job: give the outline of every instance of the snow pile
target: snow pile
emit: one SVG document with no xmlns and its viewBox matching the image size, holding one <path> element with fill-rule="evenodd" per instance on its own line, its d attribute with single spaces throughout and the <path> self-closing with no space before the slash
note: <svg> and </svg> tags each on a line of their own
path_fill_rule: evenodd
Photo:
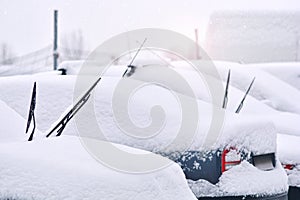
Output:
<svg viewBox="0 0 300 200">
<path fill-rule="evenodd" d="M 160 170 L 142 174 L 133 174 L 115 171 L 101 164 L 91 157 L 83 147 L 77 137 L 67 136 L 63 136 L 59 138 L 54 138 L 27 143 L 8 143 L 0 145 L 0 157 L 1 161 L 0 170 L 0 199 L 10 198 L 17 199 L 70 199 L 75 200 L 88 199 L 143 199 L 147 200 L 158 199 L 182 199 L 187 200 L 196 199 L 188 186 L 183 173 L 178 165 L 174 163 Z M 139 150 L 123 146 L 121 147 L 136 153 L 145 153 Z M 166 159 L 159 156 L 156 159 Z"/>
<path fill-rule="evenodd" d="M 263 171 L 258 169 L 246 161 L 242 161 L 239 165 L 233 167 L 227 171 L 223 173 L 216 185 L 211 184 L 204 180 L 193 181 L 189 180 L 188 182 L 191 188 L 197 197 L 208 196 L 214 197 L 219 196 L 242 196 L 246 195 L 265 196 L 287 192 L 288 188 L 287 182 L 288 182 L 285 172 L 281 167 L 279 162 L 277 162 L 277 166 L 274 170 L 268 171 Z"/>
</svg>

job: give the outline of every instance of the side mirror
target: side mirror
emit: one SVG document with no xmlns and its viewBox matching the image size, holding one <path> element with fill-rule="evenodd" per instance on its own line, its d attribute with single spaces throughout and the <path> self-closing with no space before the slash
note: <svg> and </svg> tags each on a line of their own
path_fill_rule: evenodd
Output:
<svg viewBox="0 0 300 200">
<path fill-rule="evenodd" d="M 270 154 L 253 155 L 252 158 L 252 164 L 259 169 L 266 171 L 273 170 L 275 167 L 276 166 L 275 153 L 268 153 Z"/>
</svg>

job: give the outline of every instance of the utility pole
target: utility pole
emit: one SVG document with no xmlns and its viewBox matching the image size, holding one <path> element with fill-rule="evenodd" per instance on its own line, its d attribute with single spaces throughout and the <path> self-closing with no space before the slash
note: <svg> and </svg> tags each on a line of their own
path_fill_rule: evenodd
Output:
<svg viewBox="0 0 300 200">
<path fill-rule="evenodd" d="M 59 55 L 57 51 L 57 25 L 58 15 L 58 11 L 56 10 L 54 10 L 54 34 L 53 49 L 53 69 L 56 70 L 57 70 L 58 58 Z"/>
<path fill-rule="evenodd" d="M 198 29 L 195 29 L 195 49 L 196 53 L 195 51 L 196 56 L 195 54 L 195 59 L 198 60 L 201 58 L 199 54 L 199 48 L 198 33 Z"/>
</svg>

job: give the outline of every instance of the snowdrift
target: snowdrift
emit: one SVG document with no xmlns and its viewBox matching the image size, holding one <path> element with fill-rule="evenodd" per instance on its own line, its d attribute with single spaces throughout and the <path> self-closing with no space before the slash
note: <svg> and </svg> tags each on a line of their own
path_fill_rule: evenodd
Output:
<svg viewBox="0 0 300 200">
<path fill-rule="evenodd" d="M 46 199 L 50 200 L 65 199 L 79 200 L 84 199 L 88 200 L 101 199 L 105 200 L 118 199 L 141 199 L 150 200 L 157 199 L 161 200 L 178 199 L 189 200 L 196 199 L 188 186 L 181 168 L 175 163 L 157 171 L 141 174 L 131 174 L 114 170 L 96 161 L 84 148 L 77 137 L 67 136 L 61 136 L 63 137 L 24 143 L 8 143 L 0 145 L 0 157 L 1 161 L 0 170 L 0 198 L 3 199 L 9 198 L 14 199 Z M 123 146 L 121 147 L 136 153 L 146 153 L 143 151 Z M 164 158 L 157 156 L 157 160 Z"/>
</svg>

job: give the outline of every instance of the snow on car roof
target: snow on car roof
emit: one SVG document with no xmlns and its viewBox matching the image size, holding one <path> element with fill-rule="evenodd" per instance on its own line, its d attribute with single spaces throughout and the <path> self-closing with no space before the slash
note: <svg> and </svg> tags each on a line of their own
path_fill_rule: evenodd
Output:
<svg viewBox="0 0 300 200">
<path fill-rule="evenodd" d="M 155 151 L 160 147 L 169 144 L 177 135 L 181 122 L 181 111 L 177 101 L 167 89 L 156 85 L 145 88 L 137 93 L 128 105 L 128 109 L 131 113 L 131 120 L 139 126 L 147 126 L 151 121 L 149 113 L 152 107 L 157 104 L 164 107 L 166 115 L 164 128 L 159 135 L 148 140 L 142 140 L 134 138 L 125 134 L 116 123 L 111 105 L 111 99 L 113 95 L 113 88 L 121 78 L 113 77 L 104 77 L 99 85 L 95 89 L 95 105 L 97 121 L 107 140 L 118 143 L 150 151 Z M 74 85 L 76 80 L 76 76 L 32 76 L 12 77 L 0 78 L 0 87 L 4 92 L 8 87 L 10 95 L 4 95 L 8 93 L 1 93 L 0 98 L 21 115 L 25 119 L 27 118 L 33 81 L 37 81 L 37 103 L 35 115 L 38 129 L 45 133 L 50 127 L 73 102 L 73 97 Z M 271 136 L 275 131 L 269 125 L 268 119 L 261 118 L 256 121 L 254 116 L 243 117 L 230 112 L 226 112 L 226 124 L 221 124 L 221 128 L 219 135 L 231 135 L 228 137 L 218 137 L 224 142 L 219 142 L 218 145 L 211 148 L 222 148 L 226 145 L 230 144 L 235 145 L 242 145 L 250 151 L 261 152 L 275 152 L 275 145 L 272 141 L 277 138 Z M 189 150 L 200 150 L 209 129 L 212 118 L 212 104 L 197 99 L 199 114 L 199 124 L 191 145 Z M 93 111 L 82 112 L 80 119 L 80 123 L 89 128 L 92 135 L 97 135 L 98 131 L 90 128 L 90 118 Z M 269 146 L 253 142 L 245 143 L 243 136 L 249 134 L 252 141 L 263 141 L 258 138 L 263 138 L 267 135 L 269 136 L 270 143 L 266 142 Z M 77 130 L 75 121 L 71 120 L 63 134 L 73 135 L 77 134 Z M 182 94 L 178 94 L 185 98 L 191 98 Z M 237 140 L 230 140 L 230 137 L 235 138 L 240 138 Z M 270 132 L 271 135 L 265 134 L 264 132 Z M 221 112 L 225 111 L 222 109 L 218 108 Z"/>
<path fill-rule="evenodd" d="M 253 77 L 256 77 L 255 81 L 247 98 L 246 102 L 240 115 L 249 115 L 256 114 L 255 118 L 268 119 L 273 122 L 279 132 L 285 134 L 296 135 L 300 135 L 300 129 L 297 124 L 300 119 L 297 109 L 298 104 L 296 103 L 299 99 L 299 91 L 290 85 L 274 76 L 260 69 L 260 67 L 255 67 L 256 64 L 250 65 L 246 65 L 232 62 L 218 61 L 213 61 L 218 70 L 222 79 L 225 81 L 227 77 L 228 70 L 231 69 L 231 77 L 228 98 L 229 100 L 227 110 L 235 111 L 240 100 L 244 94 L 243 93 L 249 85 Z M 171 63 L 178 68 L 187 70 L 187 64 L 183 61 Z M 260 66 L 270 65 L 269 70 L 272 71 L 273 62 L 272 64 L 257 64 Z M 195 64 L 204 62 L 208 61 L 196 61 Z M 285 65 L 285 63 L 277 64 L 278 66 Z M 205 66 L 205 64 L 199 64 L 199 66 Z M 286 75 L 282 72 L 282 76 Z M 297 73 L 293 75 L 296 76 Z"/>
</svg>

